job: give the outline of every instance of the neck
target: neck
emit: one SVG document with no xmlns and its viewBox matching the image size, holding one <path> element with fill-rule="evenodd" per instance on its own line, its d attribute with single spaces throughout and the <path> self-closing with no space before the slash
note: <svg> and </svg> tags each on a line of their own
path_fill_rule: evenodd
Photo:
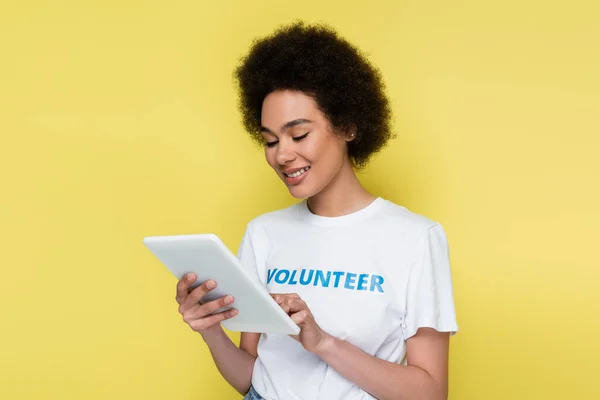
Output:
<svg viewBox="0 0 600 400">
<path fill-rule="evenodd" d="M 341 216 L 355 212 L 365 207 L 377 198 L 371 194 L 362 186 L 357 177 L 348 160 L 346 160 L 338 173 L 326 188 L 308 199 L 308 206 L 312 213 L 322 216 L 331 217 Z"/>
</svg>

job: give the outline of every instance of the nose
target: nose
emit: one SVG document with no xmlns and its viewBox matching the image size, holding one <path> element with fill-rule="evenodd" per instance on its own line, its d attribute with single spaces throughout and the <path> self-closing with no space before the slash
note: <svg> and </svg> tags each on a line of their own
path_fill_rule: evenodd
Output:
<svg viewBox="0 0 600 400">
<path fill-rule="evenodd" d="M 293 143 L 287 143 L 282 139 L 278 144 L 277 148 L 276 159 L 279 165 L 284 165 L 291 162 L 295 160 L 296 156 L 295 152 L 293 150 Z"/>
</svg>

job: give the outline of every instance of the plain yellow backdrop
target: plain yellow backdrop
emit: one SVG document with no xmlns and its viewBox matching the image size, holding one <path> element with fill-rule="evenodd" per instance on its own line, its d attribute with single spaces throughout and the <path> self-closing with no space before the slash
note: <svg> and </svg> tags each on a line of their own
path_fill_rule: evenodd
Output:
<svg viewBox="0 0 600 400">
<path fill-rule="evenodd" d="M 231 72 L 254 38 L 299 18 L 329 23 L 363 50 L 383 73 L 393 105 L 397 137 L 359 177 L 371 191 L 442 223 L 449 237 L 460 332 L 451 342 L 451 400 L 600 399 L 600 329 L 599 250 L 600 230 L 600 35 L 598 2 L 486 1 L 218 1 L 3 1 L 0 8 L 0 399 L 240 399 L 219 375 L 202 340 L 181 321 L 174 299 L 175 279 L 142 246 L 145 235 L 214 232 L 235 252 L 248 220 L 260 214 L 295 202 L 268 168 L 261 152 L 242 132 Z"/>
</svg>

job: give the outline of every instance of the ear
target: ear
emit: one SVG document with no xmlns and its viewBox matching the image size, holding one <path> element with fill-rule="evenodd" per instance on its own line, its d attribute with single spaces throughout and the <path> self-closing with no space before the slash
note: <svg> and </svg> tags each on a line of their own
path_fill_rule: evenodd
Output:
<svg viewBox="0 0 600 400">
<path fill-rule="evenodd" d="M 350 142 L 356 139 L 357 133 L 357 128 L 354 124 L 347 129 L 345 131 L 344 139 L 348 142 Z"/>
</svg>

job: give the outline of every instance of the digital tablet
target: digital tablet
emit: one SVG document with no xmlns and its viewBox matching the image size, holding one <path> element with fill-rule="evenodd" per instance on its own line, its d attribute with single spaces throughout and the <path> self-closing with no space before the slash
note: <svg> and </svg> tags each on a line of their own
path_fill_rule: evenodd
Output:
<svg viewBox="0 0 600 400">
<path fill-rule="evenodd" d="M 196 287 L 208 280 L 213 280 L 217 283 L 217 287 L 211 291 L 200 301 L 204 303 L 228 295 L 234 296 L 234 303 L 230 306 L 219 309 L 218 312 L 231 308 L 237 308 L 238 312 L 236 316 L 221 322 L 222 326 L 231 331 L 276 334 L 298 334 L 300 329 L 262 286 L 245 271 L 237 258 L 215 234 L 194 234 L 192 235 L 155 236 L 143 238 L 143 243 L 170 272 L 179 280 L 188 273 L 193 272 L 197 278 L 192 287 Z"/>
</svg>

